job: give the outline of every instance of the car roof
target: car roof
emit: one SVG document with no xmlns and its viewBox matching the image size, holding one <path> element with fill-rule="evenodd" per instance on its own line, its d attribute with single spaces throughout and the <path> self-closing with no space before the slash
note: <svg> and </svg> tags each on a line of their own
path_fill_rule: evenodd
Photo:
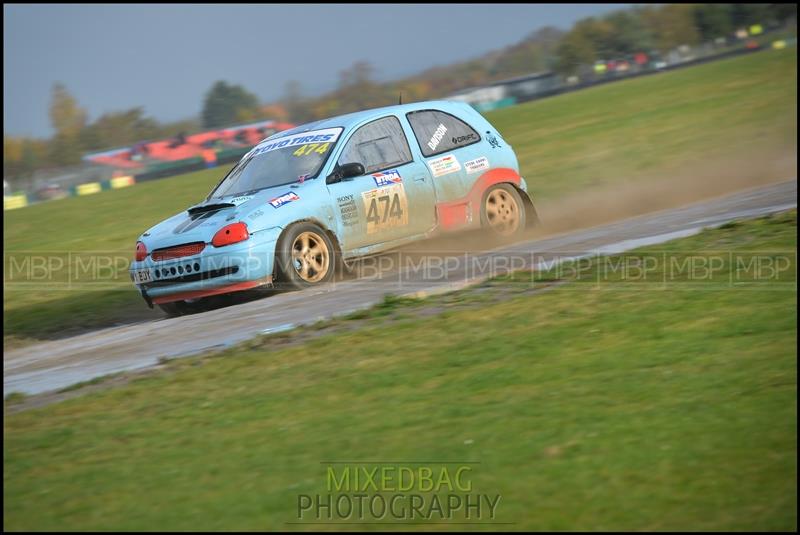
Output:
<svg viewBox="0 0 800 535">
<path fill-rule="evenodd" d="M 465 104 L 457 101 L 438 100 L 434 101 L 426 101 L 375 108 L 336 116 L 304 124 L 291 129 L 282 131 L 269 139 L 275 139 L 307 131 L 335 127 L 342 127 L 346 130 L 367 121 L 391 114 L 400 115 L 415 111 L 430 109 L 436 109 L 452 113 L 462 109 Z"/>
</svg>

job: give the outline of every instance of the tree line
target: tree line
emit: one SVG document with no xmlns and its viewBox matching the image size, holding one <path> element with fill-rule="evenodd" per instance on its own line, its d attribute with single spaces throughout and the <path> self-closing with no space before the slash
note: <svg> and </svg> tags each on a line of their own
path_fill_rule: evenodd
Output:
<svg viewBox="0 0 800 535">
<path fill-rule="evenodd" d="M 146 115 L 142 107 L 104 114 L 90 122 L 86 111 L 61 83 L 53 86 L 49 111 L 50 121 L 55 133 L 49 140 L 4 136 L 4 177 L 23 177 L 38 169 L 78 164 L 85 153 L 129 145 L 142 141 L 176 136 L 197 131 L 266 119 L 300 123 L 367 108 L 395 104 L 401 95 L 404 102 L 440 98 L 459 90 L 533 72 L 552 71 L 565 75 L 575 74 L 580 66 L 602 60 L 623 59 L 639 52 L 650 54 L 665 53 L 681 45 L 693 45 L 731 36 L 737 29 L 754 24 L 783 25 L 796 20 L 796 4 L 664 4 L 635 7 L 577 21 L 569 31 L 563 31 L 553 27 L 540 28 L 512 46 L 470 60 L 428 69 L 414 76 L 386 83 L 376 82 L 374 66 L 365 61 L 357 61 L 340 72 L 337 89 L 313 98 L 305 95 L 301 83 L 295 80 L 287 82 L 283 97 L 276 102 L 264 103 L 246 88 L 220 80 L 214 83 L 205 95 L 199 117 L 171 123 L 162 123 Z"/>
</svg>

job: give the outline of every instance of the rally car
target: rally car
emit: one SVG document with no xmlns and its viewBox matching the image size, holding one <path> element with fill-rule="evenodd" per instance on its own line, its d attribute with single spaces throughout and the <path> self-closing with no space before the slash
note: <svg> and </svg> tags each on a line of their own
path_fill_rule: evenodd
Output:
<svg viewBox="0 0 800 535">
<path fill-rule="evenodd" d="M 201 307 L 205 297 L 280 283 L 287 286 L 301 288 L 329 282 L 337 269 L 356 259 L 443 232 L 482 228 L 500 238 L 514 238 L 536 219 L 536 213 L 513 150 L 494 127 L 467 103 L 432 101 L 374 109 L 318 121 L 272 135 L 250 150 L 222 179 L 204 201 L 152 227 L 139 237 L 130 269 L 131 278 L 149 306 L 157 305 L 173 316 Z"/>
</svg>

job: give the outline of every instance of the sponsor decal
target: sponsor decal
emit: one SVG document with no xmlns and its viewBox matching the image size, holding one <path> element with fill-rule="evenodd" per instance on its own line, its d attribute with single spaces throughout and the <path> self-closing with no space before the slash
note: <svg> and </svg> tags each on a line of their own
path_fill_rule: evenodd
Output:
<svg viewBox="0 0 800 535">
<path fill-rule="evenodd" d="M 400 173 L 395 169 L 378 173 L 371 174 L 373 178 L 377 187 L 382 187 L 403 182 Z"/>
<path fill-rule="evenodd" d="M 292 192 L 288 192 L 284 194 L 274 198 L 269 201 L 269 204 L 275 208 L 278 208 L 284 205 L 289 203 L 301 199 L 296 193 Z"/>
<path fill-rule="evenodd" d="M 430 140 L 427 144 L 431 151 L 435 151 L 448 129 L 444 125 L 440 123 Z"/>
<path fill-rule="evenodd" d="M 254 197 L 251 195 L 247 195 L 245 196 L 241 196 L 232 198 L 229 202 L 237 206 L 246 202 L 252 199 Z"/>
<path fill-rule="evenodd" d="M 487 132 L 487 140 L 492 148 L 499 148 L 500 144 L 497 138 L 492 134 L 488 131 Z"/>
<path fill-rule="evenodd" d="M 351 227 L 357 225 L 359 219 L 358 210 L 354 196 L 350 194 L 342 196 L 336 198 L 341 213 L 342 223 L 344 227 Z"/>
<path fill-rule="evenodd" d="M 296 147 L 312 143 L 322 144 L 323 143 L 332 143 L 338 140 L 338 138 L 342 131 L 341 127 L 316 130 L 277 138 L 271 138 L 263 141 L 247 154 L 253 156 L 288 147 Z"/>
<path fill-rule="evenodd" d="M 477 139 L 476 134 L 472 133 L 462 136 L 455 136 L 451 138 L 452 144 L 455 145 L 465 144 L 473 141 Z"/>
<path fill-rule="evenodd" d="M 311 143 L 302 145 L 292 153 L 295 157 L 304 156 L 315 154 L 325 154 L 330 146 L 329 142 L 324 143 Z"/>
<path fill-rule="evenodd" d="M 484 170 L 489 169 L 490 165 L 487 157 L 483 156 L 476 159 L 465 162 L 464 167 L 468 174 L 478 172 Z"/>
<path fill-rule="evenodd" d="M 438 158 L 432 159 L 427 162 L 430 169 L 434 177 L 437 177 L 451 173 L 458 172 L 461 168 L 459 162 L 453 154 L 449 154 Z"/>
<path fill-rule="evenodd" d="M 392 185 L 361 193 L 366 215 L 367 229 L 367 234 L 371 234 L 394 227 L 404 226 L 408 224 L 408 208 L 406 195 L 402 183 Z"/>
</svg>

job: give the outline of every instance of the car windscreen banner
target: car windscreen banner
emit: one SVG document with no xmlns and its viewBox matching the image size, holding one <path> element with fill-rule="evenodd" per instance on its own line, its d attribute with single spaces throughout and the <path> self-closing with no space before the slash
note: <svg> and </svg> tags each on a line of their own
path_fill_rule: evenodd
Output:
<svg viewBox="0 0 800 535">
<path fill-rule="evenodd" d="M 255 156 L 264 153 L 288 147 L 295 147 L 312 143 L 333 143 L 337 141 L 343 129 L 340 127 L 336 127 L 305 132 L 266 140 L 255 147 L 248 156 Z"/>
</svg>

